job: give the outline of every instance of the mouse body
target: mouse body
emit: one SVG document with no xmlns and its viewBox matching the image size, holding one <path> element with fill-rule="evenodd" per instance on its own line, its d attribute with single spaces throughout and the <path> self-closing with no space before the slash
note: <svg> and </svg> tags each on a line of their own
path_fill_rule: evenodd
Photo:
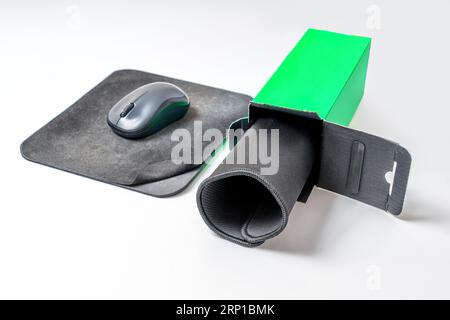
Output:
<svg viewBox="0 0 450 320">
<path fill-rule="evenodd" d="M 172 84 L 165 82 L 154 82 L 140 87 L 130 93 L 124 97 L 112 107 L 108 115 L 107 122 L 114 132 L 123 137 L 136 139 L 145 137 L 155 133 L 175 121 L 183 117 L 188 110 L 190 102 L 186 93 L 178 87 Z"/>
</svg>

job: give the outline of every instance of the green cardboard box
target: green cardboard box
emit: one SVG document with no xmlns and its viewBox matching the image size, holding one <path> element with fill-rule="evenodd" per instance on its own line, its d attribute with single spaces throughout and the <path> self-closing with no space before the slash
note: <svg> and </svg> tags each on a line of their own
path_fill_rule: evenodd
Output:
<svg viewBox="0 0 450 320">
<path fill-rule="evenodd" d="M 314 113 L 321 119 L 343 125 L 349 124 L 363 96 L 371 42 L 371 38 L 348 35 L 312 29 L 308 29 L 303 36 L 262 89 L 252 101 L 251 106 L 262 106 L 267 105 Z"/>
<path fill-rule="evenodd" d="M 287 225 L 290 213 L 297 201 L 306 202 L 315 187 L 325 189 L 397 215 L 402 211 L 410 169 L 411 157 L 407 150 L 395 142 L 347 127 L 354 115 L 363 96 L 371 43 L 370 38 L 310 29 L 302 37 L 254 99 L 250 101 L 248 118 L 239 119 L 233 123 L 231 128 L 247 130 L 239 141 L 230 135 L 231 159 L 241 151 L 249 158 L 264 147 L 265 142 L 257 141 L 256 136 L 268 137 L 270 131 L 270 152 L 277 160 L 277 169 L 266 175 L 261 169 L 267 161 L 224 162 L 206 179 L 201 183 L 197 192 L 197 201 L 200 212 L 207 225 L 220 236 L 244 246 L 257 246 L 280 233 Z"/>
<path fill-rule="evenodd" d="M 249 125 L 262 116 L 298 118 L 298 124 L 302 125 L 301 119 L 309 119 L 318 126 L 316 143 L 319 157 L 316 161 L 316 165 L 308 183 L 310 187 L 305 189 L 299 197 L 299 201 L 305 201 L 314 185 L 352 198 L 398 215 L 402 209 L 410 170 L 411 156 L 405 148 L 394 142 L 346 127 L 351 121 L 363 97 L 371 44 L 371 38 L 349 35 L 313 29 L 308 29 L 300 40 L 249 105 Z"/>
</svg>

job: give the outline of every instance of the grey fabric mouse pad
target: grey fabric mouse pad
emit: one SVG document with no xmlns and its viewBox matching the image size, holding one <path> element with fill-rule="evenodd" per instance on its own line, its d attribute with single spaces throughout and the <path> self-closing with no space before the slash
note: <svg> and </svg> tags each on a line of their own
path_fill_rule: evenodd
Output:
<svg viewBox="0 0 450 320">
<path fill-rule="evenodd" d="M 258 108 L 258 117 L 250 108 L 250 127 L 233 148 L 227 158 L 236 159 L 238 154 L 244 155 L 245 161 L 237 162 L 224 160 L 211 175 L 202 181 L 197 192 L 197 202 L 200 213 L 205 222 L 214 232 L 228 240 L 246 246 L 257 246 L 279 234 L 286 227 L 290 213 L 297 201 L 305 202 L 315 186 L 343 195 L 396 215 L 401 214 L 406 191 L 411 162 L 411 157 L 407 150 L 398 144 L 376 136 L 315 118 L 309 118 L 296 111 L 282 111 L 275 106 L 274 110 Z M 263 157 L 250 162 L 251 151 L 260 148 L 258 140 L 250 129 L 257 131 L 263 129 L 267 130 L 267 139 L 271 141 L 272 129 L 278 130 L 278 150 L 272 154 L 278 154 L 276 170 L 270 174 L 263 174 L 262 170 L 269 162 Z M 391 182 L 386 179 L 386 174 L 393 174 Z"/>
<path fill-rule="evenodd" d="M 172 195 L 185 188 L 201 169 L 201 164 L 176 164 L 171 161 L 172 148 L 179 142 L 170 140 L 174 129 L 187 129 L 193 138 L 200 139 L 201 132 L 194 130 L 194 121 L 201 121 L 202 131 L 212 128 L 218 128 L 225 136 L 226 130 L 233 121 L 246 115 L 250 96 L 185 81 L 134 70 L 121 70 L 113 73 L 71 106 L 23 142 L 21 146 L 21 152 L 24 158 L 45 165 L 108 183 L 121 186 L 150 195 L 161 196 Z M 108 125 L 106 120 L 109 111 L 115 103 L 130 92 L 143 85 L 156 81 L 168 82 L 176 85 L 186 92 L 190 99 L 190 108 L 184 117 L 151 136 L 135 140 L 126 139 L 115 134 Z M 223 141 L 213 141 L 218 147 Z M 211 142 L 202 142 L 203 146 Z"/>
</svg>

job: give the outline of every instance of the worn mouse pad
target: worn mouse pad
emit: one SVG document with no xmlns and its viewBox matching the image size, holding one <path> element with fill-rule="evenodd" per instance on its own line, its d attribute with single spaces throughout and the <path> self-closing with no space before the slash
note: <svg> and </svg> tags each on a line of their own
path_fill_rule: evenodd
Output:
<svg viewBox="0 0 450 320">
<path fill-rule="evenodd" d="M 251 98 L 246 95 L 153 74 L 132 70 L 121 70 L 113 73 L 62 113 L 43 127 L 22 143 L 21 152 L 26 159 L 104 182 L 121 186 L 155 196 L 168 196 L 182 190 L 199 172 L 201 164 L 176 164 L 171 161 L 172 148 L 179 142 L 170 140 L 174 129 L 187 129 L 194 139 L 201 139 L 202 132 L 210 128 L 217 128 L 225 135 L 227 127 L 238 118 L 246 116 L 248 104 Z M 168 82 L 176 85 L 186 92 L 190 99 L 190 108 L 184 117 L 151 136 L 135 140 L 126 139 L 115 134 L 107 124 L 107 114 L 115 103 L 130 92 L 143 85 L 157 81 Z M 194 126 L 195 121 L 201 121 L 201 131 L 198 130 L 198 123 L 195 131 Z M 217 148 L 223 141 L 215 141 Z M 202 142 L 203 146 L 212 142 Z"/>
</svg>

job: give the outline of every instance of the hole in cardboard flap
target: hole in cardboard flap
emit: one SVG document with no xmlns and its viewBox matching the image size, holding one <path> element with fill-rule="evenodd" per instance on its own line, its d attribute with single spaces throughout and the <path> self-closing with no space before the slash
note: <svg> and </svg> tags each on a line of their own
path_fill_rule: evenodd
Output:
<svg viewBox="0 0 450 320">
<path fill-rule="evenodd" d="M 385 179 L 390 186 L 389 191 L 389 195 L 393 194 L 392 193 L 393 186 L 395 178 L 395 175 L 397 164 L 396 160 L 395 162 L 394 160 L 393 167 L 392 171 L 389 171 L 385 173 Z"/>
</svg>

